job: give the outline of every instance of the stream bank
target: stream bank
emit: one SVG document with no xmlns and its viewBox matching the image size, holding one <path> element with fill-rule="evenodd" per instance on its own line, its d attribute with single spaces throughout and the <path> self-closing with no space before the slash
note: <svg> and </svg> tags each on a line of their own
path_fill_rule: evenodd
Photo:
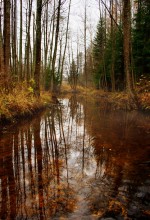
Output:
<svg viewBox="0 0 150 220">
<path fill-rule="evenodd" d="M 42 91 L 39 98 L 34 97 L 33 92 L 28 88 L 23 88 L 16 87 L 12 93 L 6 94 L 1 92 L 0 97 L 0 124 L 10 123 L 20 119 L 30 117 L 34 115 L 38 112 L 46 108 L 52 104 L 57 104 L 58 102 L 57 98 L 68 98 L 72 96 L 72 95 L 76 95 L 82 98 L 97 100 L 101 109 L 121 110 L 125 110 L 129 111 L 138 110 L 136 105 L 126 92 L 107 92 L 100 90 L 96 90 L 92 88 L 85 88 L 78 86 L 76 90 L 72 90 L 69 85 L 62 85 L 61 91 L 53 96 L 50 92 L 46 92 Z M 150 111 L 150 92 L 145 90 L 141 92 L 137 91 L 137 97 L 140 104 L 141 108 L 140 110 L 145 111 Z"/>
</svg>

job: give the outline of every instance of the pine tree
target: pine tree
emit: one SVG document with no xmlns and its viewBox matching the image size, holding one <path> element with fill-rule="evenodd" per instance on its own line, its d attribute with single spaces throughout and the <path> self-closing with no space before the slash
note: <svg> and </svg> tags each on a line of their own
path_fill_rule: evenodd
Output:
<svg viewBox="0 0 150 220">
<path fill-rule="evenodd" d="M 100 19 L 100 20 L 97 27 L 97 31 L 93 44 L 93 49 L 94 67 L 94 78 L 95 84 L 97 89 L 104 88 L 106 86 L 105 81 L 106 75 L 105 71 L 104 56 L 106 40 L 105 39 L 105 23 L 103 19 Z"/>
<path fill-rule="evenodd" d="M 138 0 L 137 5 L 138 5 L 137 9 L 137 13 L 135 15 L 135 22 L 133 30 L 133 49 L 135 72 L 137 76 L 137 80 L 139 78 L 141 74 L 146 74 L 147 76 L 150 72 L 150 1 L 148 0 Z"/>
</svg>

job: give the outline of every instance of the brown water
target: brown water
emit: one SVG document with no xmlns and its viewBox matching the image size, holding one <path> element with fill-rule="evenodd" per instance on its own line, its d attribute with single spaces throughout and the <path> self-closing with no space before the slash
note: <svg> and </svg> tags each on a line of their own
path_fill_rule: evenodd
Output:
<svg viewBox="0 0 150 220">
<path fill-rule="evenodd" d="M 84 99 L 77 99 L 75 96 L 69 99 L 60 99 L 61 105 L 55 106 L 31 120 L 25 120 L 20 124 L 7 127 L 3 127 L 0 133 L 0 219 L 32 220 L 67 219 L 85 220 L 104 219 L 150 219 L 150 115 L 146 115 L 137 112 L 109 111 L 106 105 L 103 110 L 97 101 L 90 102 Z"/>
</svg>

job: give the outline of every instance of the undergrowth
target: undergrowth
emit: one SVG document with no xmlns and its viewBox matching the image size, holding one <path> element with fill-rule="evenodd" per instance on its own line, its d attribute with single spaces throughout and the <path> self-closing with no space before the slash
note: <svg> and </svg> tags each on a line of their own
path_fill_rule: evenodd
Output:
<svg viewBox="0 0 150 220">
<path fill-rule="evenodd" d="M 36 98 L 33 93 L 33 89 L 32 91 L 24 82 L 23 84 L 19 84 L 14 87 L 11 92 L 7 93 L 3 90 L 0 91 L 0 120 L 5 119 L 10 119 L 14 117 L 27 115 L 27 114 L 31 114 L 35 111 L 41 108 L 42 108 L 51 102 L 51 96 L 50 94 L 45 92 L 41 92 L 40 98 Z"/>
<path fill-rule="evenodd" d="M 51 93 L 42 91 L 40 95 L 40 98 L 36 98 L 33 93 L 34 93 L 31 84 L 29 87 L 25 82 L 16 85 L 12 88 L 11 92 L 7 93 L 4 90 L 0 90 L 0 121 L 3 119 L 10 119 L 18 116 L 22 116 L 32 114 L 37 110 L 42 108 L 53 102 Z M 107 104 L 113 109 L 117 109 L 132 110 L 136 109 L 135 103 L 130 99 L 129 95 L 125 92 L 106 92 L 102 90 L 96 90 L 92 88 L 85 88 L 81 86 L 77 86 L 76 90 L 72 90 L 72 89 L 67 83 L 62 85 L 61 90 L 61 94 L 65 95 L 65 97 L 68 95 L 76 94 L 79 96 L 86 96 L 88 99 L 95 98 L 101 103 L 101 106 Z M 138 84 L 136 92 L 139 102 L 143 110 L 150 110 L 150 91 L 149 87 L 150 85 L 150 81 L 141 80 L 140 84 Z"/>
<path fill-rule="evenodd" d="M 119 92 L 109 92 L 101 90 L 97 90 L 92 88 L 86 88 L 81 86 L 77 86 L 76 91 L 73 91 L 69 84 L 65 83 L 62 87 L 61 93 L 66 95 L 67 94 L 73 95 L 72 94 L 72 93 L 76 93 L 80 96 L 86 96 L 90 99 L 95 98 L 100 102 L 102 107 L 105 103 L 109 104 L 112 109 L 117 110 L 115 109 L 129 110 L 133 110 L 137 109 L 137 107 L 135 103 L 131 98 L 125 91 Z M 143 110 L 150 110 L 150 81 L 148 80 L 140 80 L 140 84 L 139 82 L 136 87 L 136 91 L 138 102 L 139 102 L 142 109 Z"/>
</svg>

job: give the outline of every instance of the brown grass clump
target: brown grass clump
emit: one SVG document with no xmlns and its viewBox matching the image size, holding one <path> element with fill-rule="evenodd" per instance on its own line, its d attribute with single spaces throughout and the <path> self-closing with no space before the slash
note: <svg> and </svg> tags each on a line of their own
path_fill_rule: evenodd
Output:
<svg viewBox="0 0 150 220">
<path fill-rule="evenodd" d="M 61 94 L 64 94 L 65 96 L 70 94 L 77 93 L 79 97 L 80 96 L 85 96 L 89 99 L 96 99 L 101 103 L 101 107 L 103 107 L 106 103 L 109 107 L 110 108 L 116 110 L 122 109 L 123 110 L 136 110 L 138 107 L 135 102 L 130 96 L 130 95 L 125 92 L 126 91 L 120 92 L 109 92 L 101 90 L 97 90 L 93 88 L 86 88 L 82 86 L 77 86 L 76 91 L 73 91 L 70 86 L 69 84 L 65 83 L 64 85 L 63 83 L 61 90 Z M 150 81 L 146 80 L 148 81 L 141 81 L 140 85 L 138 86 L 137 87 L 136 92 L 138 101 L 140 105 L 141 109 L 146 110 L 150 110 Z"/>
<path fill-rule="evenodd" d="M 143 107 L 143 109 L 148 110 L 150 110 L 150 92 L 144 92 L 140 94 L 139 95 L 139 100 L 141 104 Z"/>
<path fill-rule="evenodd" d="M 45 92 L 46 93 L 42 92 L 41 94 L 41 97 L 39 98 L 34 97 L 33 90 L 31 87 L 27 87 L 25 84 L 19 85 L 19 84 L 14 88 L 13 88 L 11 92 L 7 93 L 5 91 L 1 91 L 0 94 L 0 120 L 4 119 L 9 120 L 15 117 L 21 116 L 30 115 L 35 111 L 42 108 L 47 105 L 51 102 L 51 95 Z"/>
</svg>

